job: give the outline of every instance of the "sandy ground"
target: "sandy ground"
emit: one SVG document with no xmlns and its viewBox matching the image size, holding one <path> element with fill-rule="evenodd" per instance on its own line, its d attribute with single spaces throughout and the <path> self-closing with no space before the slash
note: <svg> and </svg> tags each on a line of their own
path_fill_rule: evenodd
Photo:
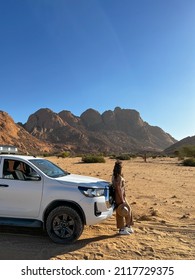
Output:
<svg viewBox="0 0 195 280">
<path fill-rule="evenodd" d="M 128 200 L 131 204 L 134 215 L 134 234 L 127 236 L 119 236 L 115 224 L 115 214 L 103 223 L 92 226 L 86 226 L 82 235 L 78 241 L 71 245 L 59 245 L 51 242 L 47 235 L 40 230 L 16 229 L 4 227 L 0 227 L 0 259 L 49 260 L 47 259 L 86 260 L 101 260 L 108 259 L 112 260 L 123 259 L 148 260 L 195 259 L 195 168 L 191 167 L 184 167 L 180 165 L 177 159 L 164 158 L 148 159 L 146 164 L 141 157 L 133 160 L 123 162 L 123 171 L 126 182 L 126 191 Z M 80 158 L 65 159 L 53 157 L 51 160 L 69 172 L 74 173 L 93 176 L 105 179 L 110 181 L 113 167 L 115 161 L 107 158 L 106 163 L 94 164 L 82 164 Z"/>
</svg>

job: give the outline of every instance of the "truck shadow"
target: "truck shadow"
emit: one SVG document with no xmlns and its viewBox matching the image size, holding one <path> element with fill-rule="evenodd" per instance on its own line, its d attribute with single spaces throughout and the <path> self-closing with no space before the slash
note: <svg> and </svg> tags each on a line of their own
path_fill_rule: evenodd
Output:
<svg viewBox="0 0 195 280">
<path fill-rule="evenodd" d="M 0 248 L 1 246 L 0 255 L 0 260 L 38 260 L 59 259 L 55 256 L 61 255 L 72 254 L 71 258 L 72 260 L 75 252 L 85 247 L 89 244 L 117 237 L 117 234 L 115 233 L 111 235 L 102 235 L 94 237 L 84 238 L 79 239 L 74 243 L 65 245 L 53 243 L 42 230 L 38 229 L 34 229 L 18 228 L 17 229 L 3 226 L 0 226 Z M 63 259 L 68 259 L 66 255 Z"/>
</svg>

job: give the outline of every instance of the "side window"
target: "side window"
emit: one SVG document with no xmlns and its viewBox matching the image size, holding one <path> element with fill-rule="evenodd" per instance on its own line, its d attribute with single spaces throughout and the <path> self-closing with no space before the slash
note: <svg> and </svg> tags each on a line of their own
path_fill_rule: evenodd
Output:
<svg viewBox="0 0 195 280">
<path fill-rule="evenodd" d="M 32 167 L 25 163 L 21 163 L 22 165 L 22 171 L 25 178 L 25 180 L 30 180 L 37 181 L 41 180 L 41 178 L 38 174 Z"/>
<path fill-rule="evenodd" d="M 11 161 L 6 159 L 4 160 L 3 171 L 3 178 L 10 179 L 14 179 L 14 175 L 13 171 L 11 167 Z"/>
<path fill-rule="evenodd" d="M 36 181 L 40 180 L 40 176 L 38 175 L 36 171 L 27 164 L 21 161 L 15 160 L 10 160 L 4 159 L 3 177 L 9 179 L 21 180 L 25 180 L 32 181 L 30 180 Z"/>
</svg>

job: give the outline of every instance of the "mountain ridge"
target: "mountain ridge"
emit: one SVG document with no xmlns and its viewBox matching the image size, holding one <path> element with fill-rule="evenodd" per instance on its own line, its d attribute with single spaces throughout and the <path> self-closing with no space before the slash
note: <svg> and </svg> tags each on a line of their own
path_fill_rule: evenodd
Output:
<svg viewBox="0 0 195 280">
<path fill-rule="evenodd" d="M 0 112 L 0 144 L 3 145 L 12 145 L 17 147 L 19 151 L 26 154 L 30 153 L 35 154 L 37 154 L 37 151 L 44 152 L 51 152 L 53 148 L 49 144 L 39 140 L 27 132 L 20 124 L 16 124 L 12 118 L 7 112 L 1 111 Z"/>
<path fill-rule="evenodd" d="M 159 127 L 150 125 L 142 119 L 139 112 L 133 109 L 123 109 L 117 107 L 113 110 L 107 110 L 101 114 L 97 110 L 90 108 L 85 111 L 80 116 L 75 116 L 71 111 L 63 110 L 57 113 L 48 108 L 41 108 L 29 116 L 27 122 L 23 124 L 21 123 L 15 124 L 14 121 L 6 112 L 0 111 L 0 119 L 7 114 L 7 123 L 9 123 L 4 131 L 1 128 L 0 135 L 0 140 L 1 144 L 16 144 L 19 139 L 19 147 L 23 152 L 22 144 L 26 150 L 37 152 L 44 152 L 53 153 L 65 150 L 75 153 L 95 153 L 99 152 L 112 153 L 121 153 L 151 151 L 161 151 L 178 142 L 171 135 L 165 132 Z M 5 139 L 5 134 L 14 128 L 14 133 Z M 6 123 L 2 118 L 1 124 Z"/>
<path fill-rule="evenodd" d="M 178 151 L 184 146 L 195 146 L 195 136 L 189 136 L 187 137 L 186 137 L 175 143 L 164 150 L 164 153 L 169 155 L 170 154 L 176 154 L 174 153 Z"/>
<path fill-rule="evenodd" d="M 23 126 L 30 134 L 41 140 L 45 140 L 51 143 L 61 145 L 66 144 L 72 150 L 78 152 L 127 152 L 149 150 L 156 150 L 160 151 L 175 143 L 176 141 L 172 136 L 165 132 L 159 127 L 150 125 L 142 120 L 138 111 L 131 109 L 123 109 L 117 107 L 113 110 L 108 110 L 100 114 L 97 110 L 90 108 L 83 112 L 79 117 L 66 110 L 56 113 L 48 108 L 42 108 L 30 115 L 27 121 Z"/>
</svg>

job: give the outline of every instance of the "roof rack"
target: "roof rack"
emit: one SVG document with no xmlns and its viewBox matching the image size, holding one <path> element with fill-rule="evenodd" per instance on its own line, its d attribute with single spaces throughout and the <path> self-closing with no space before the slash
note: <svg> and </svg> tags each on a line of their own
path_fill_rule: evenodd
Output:
<svg viewBox="0 0 195 280">
<path fill-rule="evenodd" d="M 8 145 L 0 145 L 0 154 L 17 154 L 18 152 L 18 148 L 14 146 Z"/>
</svg>

